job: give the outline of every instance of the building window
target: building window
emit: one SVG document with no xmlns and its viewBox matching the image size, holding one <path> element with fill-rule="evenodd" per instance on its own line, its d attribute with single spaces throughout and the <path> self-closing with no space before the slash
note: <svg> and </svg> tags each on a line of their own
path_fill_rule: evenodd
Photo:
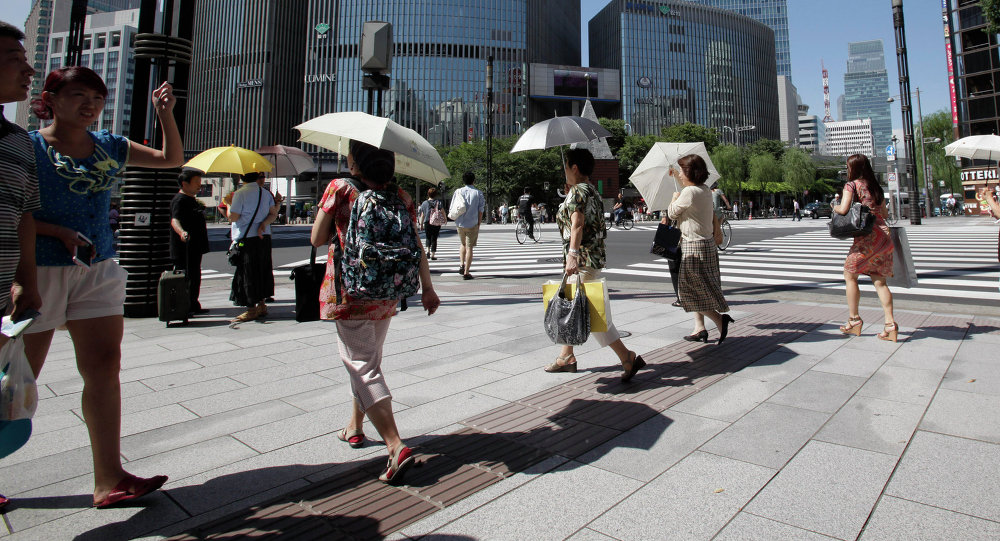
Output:
<svg viewBox="0 0 1000 541">
<path fill-rule="evenodd" d="M 85 36 L 83 43 L 83 50 L 90 50 L 92 46 L 92 38 L 89 34 L 88 36 Z"/>
<path fill-rule="evenodd" d="M 101 33 L 96 35 L 96 48 L 101 49 L 106 48 L 107 44 L 107 34 Z"/>
<path fill-rule="evenodd" d="M 121 31 L 115 31 L 110 33 L 111 47 L 119 47 L 121 44 Z"/>
<path fill-rule="evenodd" d="M 64 52 L 62 48 L 63 46 L 63 38 L 54 38 L 52 42 L 51 53 L 55 54 Z"/>
</svg>

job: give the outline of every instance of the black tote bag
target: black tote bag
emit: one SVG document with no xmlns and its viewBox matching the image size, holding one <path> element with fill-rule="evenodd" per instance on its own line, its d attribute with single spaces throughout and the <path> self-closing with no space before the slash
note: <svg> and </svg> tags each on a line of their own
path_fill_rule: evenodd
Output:
<svg viewBox="0 0 1000 541">
<path fill-rule="evenodd" d="M 676 261 L 681 260 L 681 246 L 680 248 L 681 233 L 679 229 L 670 225 L 660 223 L 658 226 L 650 252 L 655 255 Z"/>
<path fill-rule="evenodd" d="M 875 222 L 875 217 L 870 208 L 860 203 L 855 202 L 844 216 L 834 212 L 828 225 L 832 237 L 840 239 L 849 239 L 855 237 L 868 235 L 872 232 Z"/>
</svg>

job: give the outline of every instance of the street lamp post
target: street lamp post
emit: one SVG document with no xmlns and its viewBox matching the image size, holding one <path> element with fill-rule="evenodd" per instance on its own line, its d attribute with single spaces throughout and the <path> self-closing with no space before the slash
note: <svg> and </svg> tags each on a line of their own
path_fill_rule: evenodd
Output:
<svg viewBox="0 0 1000 541">
<path fill-rule="evenodd" d="M 910 101 L 910 87 L 903 7 L 903 0 L 891 0 L 896 44 L 897 48 L 897 56 L 904 135 L 904 143 L 908 156 L 913 156 L 915 152 L 912 111 Z M 912 163 L 907 165 L 910 175 L 908 185 L 908 191 L 910 192 L 909 207 L 910 220 L 912 225 L 920 225 L 921 221 L 918 192 L 915 173 L 914 175 Z"/>
<path fill-rule="evenodd" d="M 487 218 L 486 223 L 492 223 L 492 145 L 493 131 L 492 127 L 493 107 L 493 55 L 489 55 L 486 68 L 487 116 L 486 120 L 487 142 L 487 180 L 486 209 Z"/>
</svg>

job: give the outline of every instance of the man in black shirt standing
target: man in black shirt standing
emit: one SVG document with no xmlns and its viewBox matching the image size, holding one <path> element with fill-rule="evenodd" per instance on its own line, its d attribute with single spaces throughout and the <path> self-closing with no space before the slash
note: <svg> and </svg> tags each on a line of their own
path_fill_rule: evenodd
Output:
<svg viewBox="0 0 1000 541">
<path fill-rule="evenodd" d="M 189 288 L 191 314 L 206 314 L 209 310 L 202 308 L 198 299 L 200 291 L 202 255 L 207 253 L 209 248 L 206 222 L 203 208 L 196 197 L 200 189 L 202 180 L 199 172 L 194 170 L 185 170 L 178 176 L 179 191 L 170 204 L 171 215 L 170 255 L 176 270 L 185 270 Z"/>
<path fill-rule="evenodd" d="M 526 187 L 523 194 L 518 201 L 518 213 L 525 221 L 528 227 L 528 236 L 532 239 L 534 239 L 534 219 L 531 206 L 531 189 Z"/>
</svg>

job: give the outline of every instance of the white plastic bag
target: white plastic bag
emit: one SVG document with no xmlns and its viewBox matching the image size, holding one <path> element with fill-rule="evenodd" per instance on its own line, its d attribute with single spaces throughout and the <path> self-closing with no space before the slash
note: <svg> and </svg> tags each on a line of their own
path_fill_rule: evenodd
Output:
<svg viewBox="0 0 1000 541">
<path fill-rule="evenodd" d="M 19 339 L 11 339 L 0 351 L 0 421 L 12 421 L 31 418 L 36 410 L 38 399 L 36 383 L 32 370 L 25 354 L 23 340 Z"/>
</svg>

